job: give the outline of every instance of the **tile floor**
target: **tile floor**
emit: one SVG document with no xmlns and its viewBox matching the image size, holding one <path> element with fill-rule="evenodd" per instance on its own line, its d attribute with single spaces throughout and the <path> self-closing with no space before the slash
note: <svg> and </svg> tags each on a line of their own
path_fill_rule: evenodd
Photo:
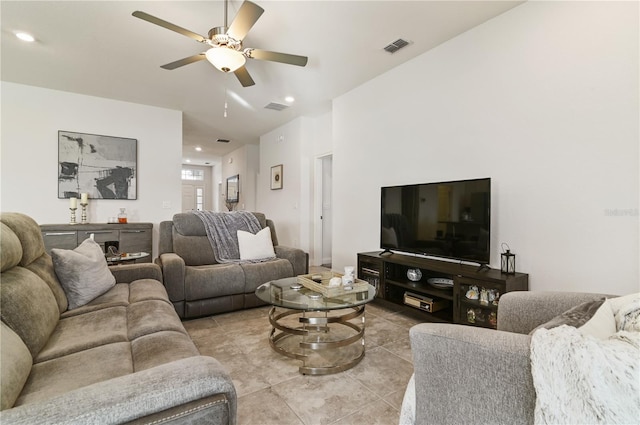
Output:
<svg viewBox="0 0 640 425">
<path fill-rule="evenodd" d="M 366 353 L 364 359 L 354 368 L 337 374 L 322 376 L 303 376 L 298 371 L 300 361 L 283 356 L 273 351 L 268 342 L 270 327 L 268 320 L 269 306 L 208 317 L 184 322 L 185 326 L 203 355 L 211 355 L 220 361 L 228 370 L 235 384 L 238 396 L 238 425 L 313 425 L 322 424 L 345 425 L 391 425 L 398 424 L 399 413 L 406 385 L 413 371 L 408 329 L 420 321 L 405 312 L 405 308 L 382 306 L 374 301 L 365 307 L 365 341 Z"/>
</svg>

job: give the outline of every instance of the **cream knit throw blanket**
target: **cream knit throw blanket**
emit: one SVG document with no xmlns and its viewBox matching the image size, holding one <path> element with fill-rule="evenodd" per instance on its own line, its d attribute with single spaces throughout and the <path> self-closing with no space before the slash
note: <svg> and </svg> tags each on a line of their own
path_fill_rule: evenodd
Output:
<svg viewBox="0 0 640 425">
<path fill-rule="evenodd" d="M 531 344 L 531 363 L 533 380 L 536 392 L 535 424 L 640 424 L 640 332 L 619 331 L 606 340 L 584 335 L 576 328 L 565 325 L 548 330 L 542 328 L 533 334 Z"/>
</svg>

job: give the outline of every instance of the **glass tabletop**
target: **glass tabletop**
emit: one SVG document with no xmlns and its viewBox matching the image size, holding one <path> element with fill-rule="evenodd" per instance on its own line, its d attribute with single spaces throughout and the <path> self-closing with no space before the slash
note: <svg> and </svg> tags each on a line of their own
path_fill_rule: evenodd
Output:
<svg viewBox="0 0 640 425">
<path fill-rule="evenodd" d="M 373 300 L 375 296 L 375 289 L 372 285 L 368 284 L 368 289 L 363 291 L 350 293 L 329 297 L 324 297 L 319 293 L 305 287 L 298 289 L 292 289 L 291 286 L 298 283 L 297 277 L 292 277 L 268 282 L 259 286 L 256 290 L 256 296 L 263 301 L 275 306 L 299 310 L 321 311 L 326 310 L 334 310 L 353 307 L 365 304 Z"/>
</svg>

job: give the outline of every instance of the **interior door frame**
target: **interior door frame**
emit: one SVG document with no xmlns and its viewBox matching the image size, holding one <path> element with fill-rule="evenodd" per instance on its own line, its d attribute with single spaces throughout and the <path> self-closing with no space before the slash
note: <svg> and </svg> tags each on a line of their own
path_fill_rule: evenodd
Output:
<svg viewBox="0 0 640 425">
<path fill-rule="evenodd" d="M 313 254 L 310 260 L 310 264 L 314 266 L 319 266 L 323 264 L 323 241 L 323 222 L 322 217 L 324 213 L 323 196 L 323 190 L 326 183 L 324 180 L 323 163 L 328 159 L 333 160 L 332 153 L 316 156 L 314 164 L 314 192 L 313 223 L 314 232 Z"/>
</svg>

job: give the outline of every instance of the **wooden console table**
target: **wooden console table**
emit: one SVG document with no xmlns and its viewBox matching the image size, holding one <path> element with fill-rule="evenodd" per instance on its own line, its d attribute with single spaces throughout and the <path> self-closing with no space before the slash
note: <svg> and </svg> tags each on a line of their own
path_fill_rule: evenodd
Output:
<svg viewBox="0 0 640 425">
<path fill-rule="evenodd" d="M 92 223 L 90 224 L 45 224 L 40 226 L 46 250 L 49 254 L 52 248 L 74 249 L 92 234 L 94 234 L 94 240 L 104 248 L 105 242 L 119 242 L 119 251 L 128 253 L 141 252 L 152 253 L 152 223 L 134 223 L 120 224 Z M 134 260 L 138 262 L 152 262 L 151 255 Z"/>
</svg>

